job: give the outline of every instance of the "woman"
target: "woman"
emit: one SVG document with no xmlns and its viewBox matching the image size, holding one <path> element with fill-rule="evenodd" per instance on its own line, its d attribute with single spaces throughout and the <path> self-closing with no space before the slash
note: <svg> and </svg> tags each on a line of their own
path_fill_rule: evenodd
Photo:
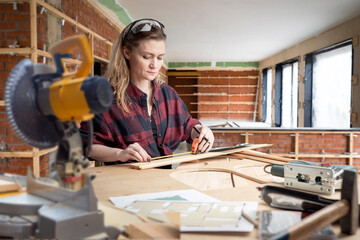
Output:
<svg viewBox="0 0 360 240">
<path fill-rule="evenodd" d="M 163 63 L 163 58 L 165 54 L 165 44 L 166 36 L 164 32 L 164 26 L 158 21 L 151 19 L 142 19 L 129 24 L 120 34 L 113 45 L 110 62 L 106 74 L 114 91 L 114 101 L 108 112 L 96 115 L 93 120 L 94 126 L 94 141 L 88 157 L 107 163 L 114 162 L 120 163 L 134 160 L 140 162 L 150 161 L 152 157 L 171 154 L 183 140 L 191 143 L 194 138 L 199 137 L 199 152 L 209 151 L 215 141 L 212 131 L 207 127 L 201 125 L 199 121 L 191 117 L 185 105 L 173 88 L 158 80 L 158 75 Z M 82 123 L 81 128 L 86 131 L 86 125 Z M 85 146 L 87 143 L 86 138 L 84 138 Z M 199 134 L 194 127 L 200 130 Z"/>
</svg>

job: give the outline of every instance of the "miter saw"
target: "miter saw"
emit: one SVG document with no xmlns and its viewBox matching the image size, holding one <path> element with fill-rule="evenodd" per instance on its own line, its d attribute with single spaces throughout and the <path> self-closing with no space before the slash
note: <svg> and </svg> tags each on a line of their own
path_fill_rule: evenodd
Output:
<svg viewBox="0 0 360 240">
<path fill-rule="evenodd" d="M 94 114 L 106 111 L 110 107 L 113 97 L 111 87 L 106 79 L 96 76 L 88 76 L 93 63 L 93 58 L 86 38 L 83 34 L 65 39 L 50 49 L 56 67 L 43 64 L 34 64 L 28 59 L 21 61 L 11 72 L 6 85 L 5 94 L 6 111 L 12 127 L 19 137 L 27 143 L 38 148 L 47 148 L 58 146 L 55 167 L 56 171 L 53 178 L 36 179 L 29 170 L 27 178 L 27 192 L 23 194 L 9 197 L 0 198 L 0 237 L 27 238 L 67 239 L 93 238 L 100 239 L 117 238 L 120 231 L 113 227 L 105 227 L 103 213 L 97 209 L 97 202 L 89 175 L 82 173 L 89 161 L 83 154 L 82 142 L 76 122 L 83 121 L 91 122 Z M 79 51 L 82 62 L 77 70 L 71 73 L 67 71 L 63 59 L 70 57 L 74 51 Z M 90 142 L 92 134 L 89 134 Z"/>
</svg>

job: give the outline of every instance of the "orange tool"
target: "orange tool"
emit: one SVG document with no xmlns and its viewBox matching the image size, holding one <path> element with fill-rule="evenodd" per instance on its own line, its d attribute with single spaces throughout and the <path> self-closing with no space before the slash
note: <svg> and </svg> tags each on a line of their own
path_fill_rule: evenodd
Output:
<svg viewBox="0 0 360 240">
<path fill-rule="evenodd" d="M 198 154 L 199 152 L 198 148 L 199 142 L 199 140 L 197 136 L 193 141 L 191 148 L 191 150 L 190 152 L 186 152 L 170 155 L 162 156 L 151 158 L 151 162 L 153 160 L 164 159 L 162 158 L 167 158 L 179 155 L 183 155 L 191 153 L 194 154 Z M 200 131 L 195 127 L 194 128 L 200 135 Z M 203 140 L 208 141 L 204 136 Z"/>
</svg>

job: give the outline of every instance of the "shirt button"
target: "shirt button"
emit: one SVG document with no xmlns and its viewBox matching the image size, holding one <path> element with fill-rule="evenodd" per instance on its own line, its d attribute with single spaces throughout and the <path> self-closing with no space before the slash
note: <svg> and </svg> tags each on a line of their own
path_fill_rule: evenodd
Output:
<svg viewBox="0 0 360 240">
<path fill-rule="evenodd" d="M 161 134 L 159 134 L 159 137 L 161 137 Z"/>
</svg>

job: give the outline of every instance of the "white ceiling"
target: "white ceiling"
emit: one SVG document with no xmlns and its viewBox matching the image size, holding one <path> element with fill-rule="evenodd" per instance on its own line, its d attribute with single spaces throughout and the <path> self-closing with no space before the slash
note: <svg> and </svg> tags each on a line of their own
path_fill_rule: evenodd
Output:
<svg viewBox="0 0 360 240">
<path fill-rule="evenodd" d="M 350 19 L 360 15 L 360 0 L 116 0 L 128 13 L 133 20 L 141 18 L 155 18 L 164 24 L 167 37 L 166 59 L 170 62 L 205 62 L 216 61 L 237 62 L 260 61 L 272 55 L 301 42 Z"/>
</svg>

